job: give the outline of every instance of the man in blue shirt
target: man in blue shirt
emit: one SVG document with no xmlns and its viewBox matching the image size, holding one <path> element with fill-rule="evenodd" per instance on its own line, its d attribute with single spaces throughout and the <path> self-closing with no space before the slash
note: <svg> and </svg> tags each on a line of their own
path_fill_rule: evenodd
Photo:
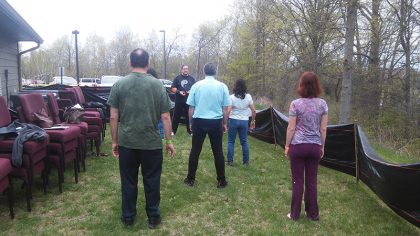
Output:
<svg viewBox="0 0 420 236">
<path fill-rule="evenodd" d="M 225 176 L 225 171 L 224 158 L 222 146 L 223 140 L 223 133 L 227 131 L 228 111 L 231 102 L 228 89 L 224 83 L 217 81 L 214 77 L 216 73 L 216 66 L 211 63 L 207 63 L 204 67 L 205 79 L 195 83 L 191 88 L 187 103 L 189 106 L 189 116 L 192 133 L 192 146 L 189 158 L 188 173 L 187 177 L 183 182 L 190 187 L 194 185 L 199 156 L 201 152 L 203 143 L 208 133 L 214 157 L 217 175 L 217 188 L 223 188 L 227 186 L 227 182 Z"/>
</svg>

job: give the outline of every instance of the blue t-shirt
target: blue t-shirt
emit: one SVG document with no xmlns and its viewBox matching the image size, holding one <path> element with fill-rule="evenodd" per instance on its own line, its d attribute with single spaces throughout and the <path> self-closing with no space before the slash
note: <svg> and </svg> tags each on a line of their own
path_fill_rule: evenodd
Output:
<svg viewBox="0 0 420 236">
<path fill-rule="evenodd" d="M 231 104 L 231 100 L 229 96 L 229 92 L 227 86 L 223 83 L 217 80 L 212 76 L 206 76 L 205 79 L 197 82 L 191 87 L 190 93 L 187 100 L 187 105 L 195 107 L 193 118 L 210 119 L 219 119 L 223 118 L 223 107 L 230 106 Z"/>
</svg>

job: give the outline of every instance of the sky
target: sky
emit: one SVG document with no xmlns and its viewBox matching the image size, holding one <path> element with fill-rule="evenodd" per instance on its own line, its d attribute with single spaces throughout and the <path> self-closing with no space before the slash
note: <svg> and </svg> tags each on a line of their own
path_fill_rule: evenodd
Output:
<svg viewBox="0 0 420 236">
<path fill-rule="evenodd" d="M 167 39 L 174 35 L 179 29 L 179 33 L 189 39 L 200 23 L 211 22 L 222 18 L 231 11 L 234 0 L 146 0 L 119 0 L 115 1 L 107 0 L 6 0 L 44 40 L 43 45 L 50 45 L 56 39 L 66 35 L 71 36 L 72 30 L 77 30 L 80 32 L 78 38 L 81 43 L 88 36 L 95 33 L 100 36 L 103 36 L 108 43 L 120 28 L 124 27 L 128 27 L 141 38 L 147 38 L 150 33 L 154 30 L 158 35 L 160 30 L 165 30 Z"/>
</svg>

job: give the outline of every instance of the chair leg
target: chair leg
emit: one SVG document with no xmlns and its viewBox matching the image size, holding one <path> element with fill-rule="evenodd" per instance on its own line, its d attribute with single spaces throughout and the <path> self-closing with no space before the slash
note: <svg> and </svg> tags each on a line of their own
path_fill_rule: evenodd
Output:
<svg viewBox="0 0 420 236">
<path fill-rule="evenodd" d="M 45 165 L 45 170 L 44 168 L 45 174 L 45 180 L 46 188 L 49 184 L 49 175 L 51 170 L 51 166 L 50 161 L 48 156 L 44 159 Z"/>
<path fill-rule="evenodd" d="M 31 212 L 31 202 L 30 202 L 32 198 L 32 187 L 30 183 L 26 183 L 26 195 L 27 207 L 27 211 L 30 212 Z"/>
<path fill-rule="evenodd" d="M 65 153 L 63 148 L 62 150 L 62 154 L 60 156 L 60 163 L 61 175 L 61 179 L 62 183 L 64 183 L 64 179 L 65 165 L 66 164 L 65 161 Z"/>
<path fill-rule="evenodd" d="M 57 168 L 58 172 L 58 178 L 59 188 L 59 192 L 62 193 L 62 184 L 64 180 L 62 180 L 62 173 L 61 166 L 60 164 Z"/>
<path fill-rule="evenodd" d="M 11 219 L 14 219 L 14 208 L 13 210 L 14 204 L 14 198 L 12 182 L 10 175 L 9 176 L 9 182 L 8 195 L 9 207 L 10 215 Z"/>
<path fill-rule="evenodd" d="M 100 142 L 100 136 L 99 138 L 95 140 L 96 154 L 96 156 L 99 156 L 100 154 L 100 144 L 101 140 Z"/>
<path fill-rule="evenodd" d="M 76 185 L 78 182 L 78 168 L 77 168 L 79 165 L 77 159 L 78 158 L 74 159 L 74 167 L 75 181 Z"/>
<path fill-rule="evenodd" d="M 83 156 L 82 163 L 83 171 L 86 171 L 86 167 L 85 162 L 87 154 L 87 140 L 85 136 L 85 139 L 83 141 Z"/>
<path fill-rule="evenodd" d="M 81 161 L 81 157 L 82 159 L 81 154 L 81 152 L 80 147 L 77 147 L 76 150 L 76 154 L 77 164 L 76 168 L 77 172 L 80 172 L 80 164 L 79 164 Z"/>
<path fill-rule="evenodd" d="M 47 174 L 48 176 L 46 169 L 44 169 L 41 174 L 42 179 L 43 183 L 43 186 L 44 194 L 47 194 L 47 181 L 48 183 L 47 177 L 48 179 Z"/>
</svg>

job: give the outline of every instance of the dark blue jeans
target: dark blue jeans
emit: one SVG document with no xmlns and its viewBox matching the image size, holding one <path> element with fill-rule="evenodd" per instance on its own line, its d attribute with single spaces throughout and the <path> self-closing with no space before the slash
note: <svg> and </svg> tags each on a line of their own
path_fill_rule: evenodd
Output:
<svg viewBox="0 0 420 236">
<path fill-rule="evenodd" d="M 148 217 L 160 217 L 160 212 L 159 208 L 160 200 L 160 180 L 162 169 L 163 156 L 162 155 L 162 149 L 152 150 L 145 150 L 131 149 L 119 146 L 119 162 L 121 182 L 122 200 L 122 218 L 126 220 L 134 220 L 136 213 L 136 207 L 138 191 L 138 177 L 139 167 L 141 167 L 141 171 L 143 178 L 143 182 L 146 204 L 145 208 Z"/>
<path fill-rule="evenodd" d="M 225 170 L 223 150 L 222 146 L 223 138 L 223 132 L 222 119 L 213 120 L 211 119 L 204 119 L 194 118 L 192 122 L 192 146 L 191 151 L 189 157 L 188 174 L 187 178 L 191 179 L 195 179 L 199 156 L 201 152 L 203 143 L 208 133 L 214 158 L 217 176 L 217 180 L 221 181 L 225 181 Z"/>
<path fill-rule="evenodd" d="M 164 129 L 162 119 L 160 119 L 158 125 L 159 132 L 161 140 L 162 139 L 164 139 Z"/>
<path fill-rule="evenodd" d="M 244 164 L 249 162 L 249 148 L 247 140 L 248 124 L 248 120 L 229 119 L 228 140 L 228 149 L 227 160 L 229 161 L 233 161 L 234 157 L 234 148 L 237 132 L 239 135 L 240 143 L 242 147 L 243 161 Z"/>
</svg>

